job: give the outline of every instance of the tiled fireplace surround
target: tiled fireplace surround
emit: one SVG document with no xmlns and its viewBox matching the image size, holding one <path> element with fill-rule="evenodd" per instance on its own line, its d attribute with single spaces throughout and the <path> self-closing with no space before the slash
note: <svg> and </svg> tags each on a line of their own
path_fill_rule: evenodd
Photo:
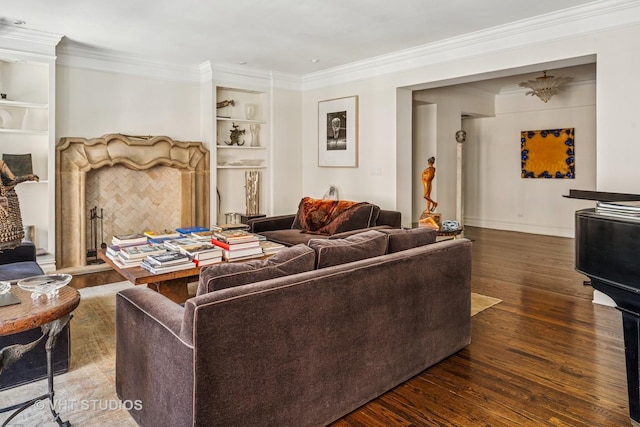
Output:
<svg viewBox="0 0 640 427">
<path fill-rule="evenodd" d="M 209 225 L 209 152 L 201 142 L 179 142 L 165 136 L 149 137 L 135 137 L 118 134 L 111 134 L 98 138 L 61 138 L 56 148 L 56 268 L 82 267 L 87 264 L 87 249 L 94 247 L 90 237 L 90 209 L 94 206 L 104 209 L 102 223 L 103 236 L 98 235 L 98 248 L 102 239 L 109 245 L 112 235 L 178 226 Z"/>
</svg>

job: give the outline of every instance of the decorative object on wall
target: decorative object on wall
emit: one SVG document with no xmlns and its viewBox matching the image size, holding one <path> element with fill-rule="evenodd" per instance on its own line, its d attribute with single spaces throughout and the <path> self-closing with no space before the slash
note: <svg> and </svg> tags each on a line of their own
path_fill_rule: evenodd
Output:
<svg viewBox="0 0 640 427">
<path fill-rule="evenodd" d="M 521 131 L 521 178 L 556 178 L 561 179 L 566 178 L 571 179 L 575 179 L 575 158 L 574 135 L 574 128 L 526 131 Z"/>
<path fill-rule="evenodd" d="M 455 135 L 455 138 L 458 143 L 462 143 L 467 141 L 466 140 L 467 135 L 465 130 L 460 129 L 460 130 L 457 131 Z"/>
<path fill-rule="evenodd" d="M 559 92 L 564 90 L 564 88 L 560 87 L 573 79 L 570 77 L 561 77 L 547 76 L 546 71 L 543 71 L 543 76 L 535 78 L 537 80 L 527 80 L 529 81 L 519 83 L 519 86 L 531 89 L 524 95 L 538 96 L 542 101 L 546 103 L 555 95 Z"/>
<path fill-rule="evenodd" d="M 246 215 L 257 215 L 259 212 L 259 205 L 260 183 L 260 171 L 245 171 L 245 183 L 246 205 Z"/>
<path fill-rule="evenodd" d="M 318 166 L 323 167 L 358 167 L 358 95 L 330 100 L 318 102 Z"/>
</svg>

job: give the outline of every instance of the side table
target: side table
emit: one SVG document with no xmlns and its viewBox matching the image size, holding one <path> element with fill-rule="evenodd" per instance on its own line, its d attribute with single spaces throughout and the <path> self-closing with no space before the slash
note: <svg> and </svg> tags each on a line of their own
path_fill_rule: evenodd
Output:
<svg viewBox="0 0 640 427">
<path fill-rule="evenodd" d="M 50 410 L 54 420 L 59 426 L 70 426 L 69 421 L 62 421 L 54 406 L 53 371 L 52 351 L 55 345 L 57 335 L 71 319 L 71 313 L 80 304 L 80 294 L 76 289 L 66 286 L 59 289 L 56 297 L 48 300 L 43 296 L 34 302 L 31 297 L 31 293 L 20 288 L 16 285 L 12 285 L 10 292 L 20 300 L 19 304 L 0 307 L 0 335 L 8 335 L 28 330 L 40 326 L 43 334 L 39 339 L 32 343 L 24 345 L 13 345 L 0 349 L 0 381 L 3 370 L 8 368 L 25 353 L 29 351 L 47 336 L 46 344 L 48 392 L 23 403 L 6 408 L 0 409 L 1 412 L 16 410 L 1 426 L 4 427 L 20 413 L 40 400 L 48 399 L 50 403 Z"/>
</svg>

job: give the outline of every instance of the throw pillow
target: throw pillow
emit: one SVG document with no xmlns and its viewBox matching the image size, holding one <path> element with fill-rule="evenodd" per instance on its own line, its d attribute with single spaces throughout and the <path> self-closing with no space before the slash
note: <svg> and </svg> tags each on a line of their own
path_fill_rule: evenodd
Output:
<svg viewBox="0 0 640 427">
<path fill-rule="evenodd" d="M 264 260 L 256 260 L 244 262 L 225 262 L 204 267 L 201 271 L 196 296 L 209 292 L 285 276 L 313 270 L 315 263 L 315 251 L 304 244 L 300 244 L 281 251 Z"/>
<path fill-rule="evenodd" d="M 436 230 L 425 228 L 416 228 L 412 229 L 382 229 L 378 231 L 388 235 L 388 240 L 387 253 L 393 253 L 416 247 L 430 244 L 435 242 L 437 233 Z"/>
<path fill-rule="evenodd" d="M 312 239 L 308 242 L 308 246 L 314 249 L 316 253 L 316 269 L 323 268 L 351 262 L 378 256 L 385 254 L 387 245 L 387 235 L 378 231 L 366 231 L 348 237 L 343 239 Z"/>
</svg>

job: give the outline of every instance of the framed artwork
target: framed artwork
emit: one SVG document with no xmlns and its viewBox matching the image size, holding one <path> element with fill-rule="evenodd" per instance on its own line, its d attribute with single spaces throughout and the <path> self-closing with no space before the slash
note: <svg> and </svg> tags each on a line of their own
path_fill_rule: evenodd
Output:
<svg viewBox="0 0 640 427">
<path fill-rule="evenodd" d="M 318 166 L 323 167 L 358 167 L 358 95 L 330 100 L 318 102 Z"/>
<path fill-rule="evenodd" d="M 574 128 L 566 128 L 558 129 L 527 131 L 521 131 L 521 178 L 542 178 L 575 179 L 575 153 Z"/>
</svg>

